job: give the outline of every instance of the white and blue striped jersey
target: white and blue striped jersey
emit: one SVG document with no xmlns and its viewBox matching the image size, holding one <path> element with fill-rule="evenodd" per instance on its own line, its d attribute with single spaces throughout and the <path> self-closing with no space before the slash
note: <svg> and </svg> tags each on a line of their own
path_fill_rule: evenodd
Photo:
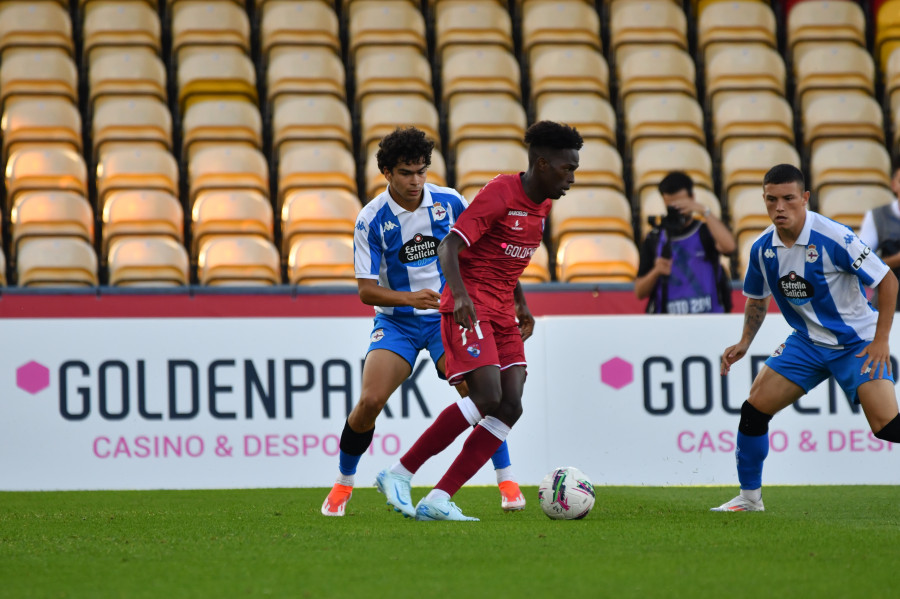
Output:
<svg viewBox="0 0 900 599">
<path fill-rule="evenodd" d="M 774 225 L 769 226 L 754 242 L 751 248 L 743 290 L 745 296 L 760 300 L 772 294 L 785 318 L 795 331 L 818 345 L 839 346 L 874 339 L 878 311 L 868 302 L 863 285 L 877 287 L 889 268 L 846 226 L 810 211 L 806 216 L 804 226 L 795 244 L 788 249 L 780 239 Z"/>
<path fill-rule="evenodd" d="M 398 291 L 417 291 L 428 288 L 440 293 L 444 285 L 444 279 L 437 256 L 437 246 L 447 234 L 467 205 L 465 199 L 453 189 L 426 183 L 421 204 L 414 212 L 407 211 L 392 199 L 387 189 L 374 198 L 360 211 L 354 232 L 355 270 L 357 278 L 377 279 L 381 286 Z M 391 315 L 414 315 L 437 314 L 437 309 L 420 310 L 407 306 L 393 307 L 375 306 L 376 312 Z"/>
</svg>

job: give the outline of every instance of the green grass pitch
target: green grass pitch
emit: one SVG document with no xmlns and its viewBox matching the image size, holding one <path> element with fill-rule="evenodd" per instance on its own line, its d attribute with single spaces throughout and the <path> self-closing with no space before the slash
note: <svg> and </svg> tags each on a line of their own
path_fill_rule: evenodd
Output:
<svg viewBox="0 0 900 599">
<path fill-rule="evenodd" d="M 900 546 L 900 488 L 892 486 L 766 487 L 766 513 L 709 513 L 708 508 L 732 498 L 734 487 L 598 487 L 596 508 L 583 521 L 551 521 L 538 509 L 535 487 L 524 488 L 530 504 L 523 513 L 502 513 L 496 488 L 467 486 L 454 499 L 466 513 L 482 518 L 480 523 L 413 522 L 389 510 L 374 488 L 357 488 L 345 518 L 326 518 L 318 514 L 326 489 L 272 489 L 254 490 L 0 493 L 0 598 L 78 598 L 283 597 L 388 598 L 427 597 L 526 599 L 541 596 L 582 597 L 806 597 L 875 598 L 896 596 Z M 417 487 L 412 494 L 416 500 L 426 491 Z"/>
</svg>

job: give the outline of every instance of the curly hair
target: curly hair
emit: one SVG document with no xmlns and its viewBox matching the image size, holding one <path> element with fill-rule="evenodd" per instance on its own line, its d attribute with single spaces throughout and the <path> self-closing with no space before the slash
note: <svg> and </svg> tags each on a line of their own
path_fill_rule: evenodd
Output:
<svg viewBox="0 0 900 599">
<path fill-rule="evenodd" d="M 533 123 L 525 132 L 524 141 L 529 147 L 551 149 L 556 150 L 581 149 L 583 145 L 583 138 L 574 127 L 551 121 L 544 120 Z"/>
<path fill-rule="evenodd" d="M 432 151 L 435 145 L 432 140 L 427 139 L 424 132 L 414 127 L 399 127 L 379 141 L 378 150 L 376 156 L 379 172 L 384 172 L 385 168 L 391 172 L 399 163 L 415 163 L 423 159 L 426 166 L 430 166 Z"/>
<path fill-rule="evenodd" d="M 772 167 L 765 175 L 763 181 L 763 186 L 773 184 L 798 183 L 801 189 L 805 189 L 805 179 L 803 173 L 796 166 L 788 164 L 779 164 Z"/>
</svg>

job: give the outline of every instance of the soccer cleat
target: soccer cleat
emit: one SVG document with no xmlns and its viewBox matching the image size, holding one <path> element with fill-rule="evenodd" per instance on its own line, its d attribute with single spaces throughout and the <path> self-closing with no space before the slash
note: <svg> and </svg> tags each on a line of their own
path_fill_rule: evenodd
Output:
<svg viewBox="0 0 900 599">
<path fill-rule="evenodd" d="M 405 517 L 410 518 L 415 518 L 416 513 L 411 501 L 411 477 L 395 474 L 388 470 L 383 470 L 376 476 L 376 485 L 379 491 L 387 497 L 387 504 L 392 506 L 394 510 L 400 513 Z"/>
<path fill-rule="evenodd" d="M 418 521 L 436 521 L 440 520 L 455 521 L 479 521 L 479 518 L 469 517 L 464 515 L 456 504 L 446 499 L 440 499 L 429 501 L 423 498 L 416 507 L 415 518 Z"/>
<path fill-rule="evenodd" d="M 511 480 L 507 480 L 499 483 L 499 488 L 501 495 L 501 506 L 504 511 L 519 511 L 525 508 L 526 501 L 517 483 Z"/>
<path fill-rule="evenodd" d="M 321 513 L 326 516 L 344 516 L 346 504 L 348 503 L 352 495 L 353 487 L 336 483 L 323 503 L 321 509 Z"/>
<path fill-rule="evenodd" d="M 718 507 L 711 508 L 710 511 L 725 512 L 750 511 L 764 511 L 764 505 L 762 500 L 754 501 L 747 499 L 740 495 L 726 503 Z"/>
</svg>

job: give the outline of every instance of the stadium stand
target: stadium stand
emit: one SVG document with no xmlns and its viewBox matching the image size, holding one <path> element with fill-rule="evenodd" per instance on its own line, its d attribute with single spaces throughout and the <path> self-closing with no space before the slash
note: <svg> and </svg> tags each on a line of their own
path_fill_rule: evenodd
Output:
<svg viewBox="0 0 900 599">
<path fill-rule="evenodd" d="M 355 284 L 355 275 L 353 263 L 353 242 L 351 237 L 331 235 L 332 236 L 303 236 L 292 243 L 288 257 L 288 276 L 290 284 L 303 285 L 330 284 Z"/>
<path fill-rule="evenodd" d="M 167 236 L 129 236 L 115 239 L 110 245 L 108 261 L 109 285 L 114 286 L 141 287 L 175 287 L 184 286 L 189 283 L 189 265 L 188 256 L 184 246 Z"/>
</svg>

